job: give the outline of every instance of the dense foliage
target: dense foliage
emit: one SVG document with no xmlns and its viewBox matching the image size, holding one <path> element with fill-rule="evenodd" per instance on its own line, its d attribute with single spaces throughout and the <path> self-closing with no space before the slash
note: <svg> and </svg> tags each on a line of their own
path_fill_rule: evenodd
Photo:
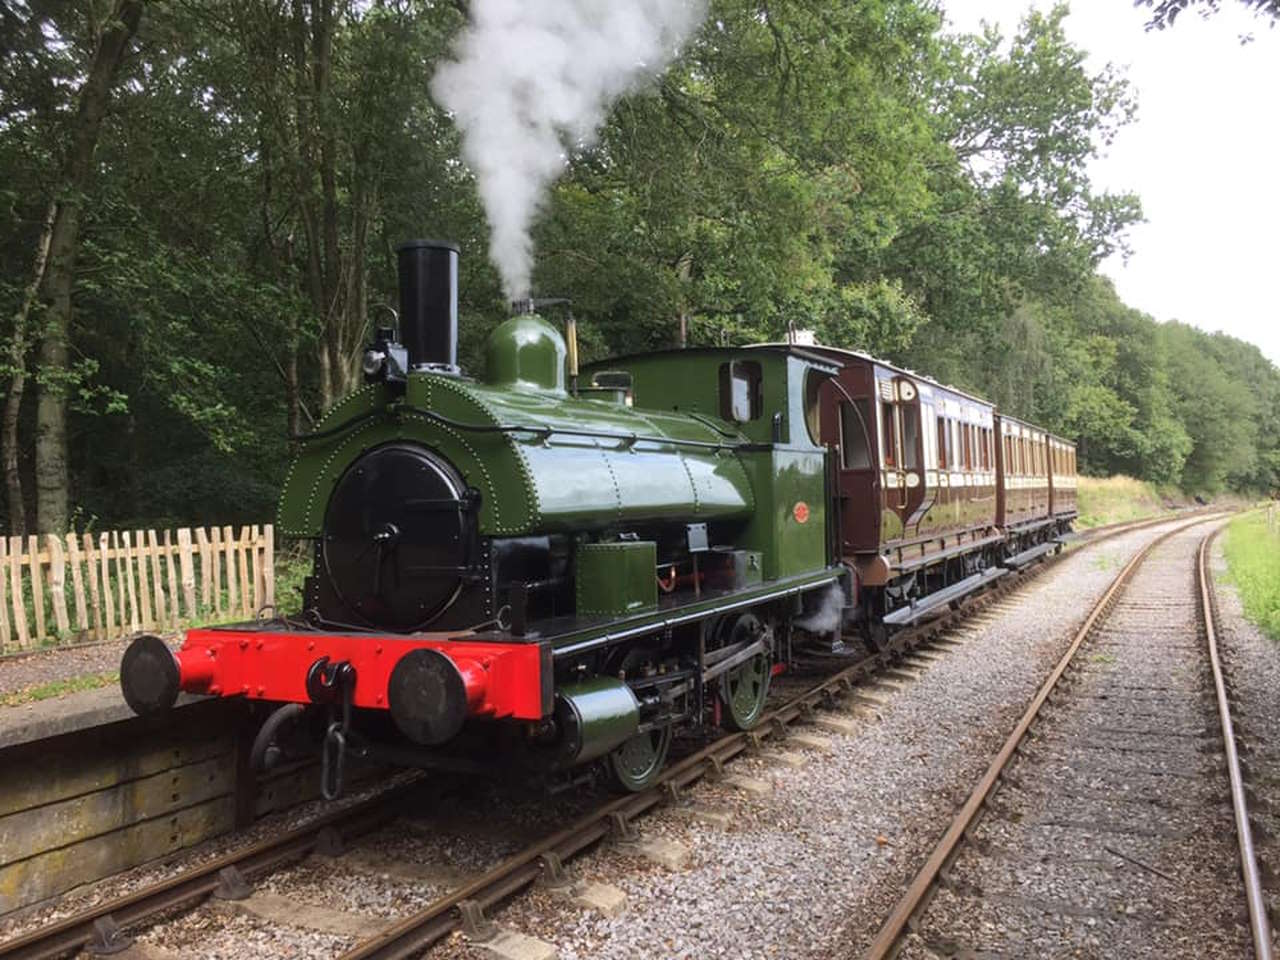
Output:
<svg viewBox="0 0 1280 960">
<path fill-rule="evenodd" d="M 1137 198 L 1095 189 L 1086 162 L 1135 115 L 1131 92 L 1115 72 L 1092 73 L 1062 31 L 1065 8 L 1029 16 L 1015 36 L 949 36 L 928 1 L 713 0 L 706 24 L 669 73 L 617 104 L 592 148 L 576 148 L 536 227 L 538 290 L 573 297 L 587 356 L 649 347 L 781 337 L 789 327 L 813 329 L 823 341 L 874 351 L 978 391 L 1081 442 L 1084 466 L 1203 489 L 1275 487 L 1280 471 L 1280 375 L 1252 346 L 1176 324 L 1161 324 L 1125 306 L 1094 269 L 1141 216 Z M 287 460 L 287 433 L 305 429 L 355 382 L 358 349 L 394 295 L 394 244 L 411 235 L 451 236 L 463 244 L 463 361 L 474 369 L 485 334 L 505 315 L 497 277 L 485 259 L 486 222 L 450 122 L 430 100 L 427 82 L 465 18 L 467 4 L 429 0 L 148 0 L 135 31 L 124 22 L 141 0 L 0 0 L 0 315 L 11 412 L 8 528 L 267 517 Z M 76 211 L 73 257 L 40 262 L 50 215 Z M 99 130 L 84 126 L 90 80 L 107 73 L 109 95 Z M 57 302 L 57 269 L 74 278 L 69 305 Z M 106 62 L 110 36 L 129 40 L 117 62 Z"/>
</svg>

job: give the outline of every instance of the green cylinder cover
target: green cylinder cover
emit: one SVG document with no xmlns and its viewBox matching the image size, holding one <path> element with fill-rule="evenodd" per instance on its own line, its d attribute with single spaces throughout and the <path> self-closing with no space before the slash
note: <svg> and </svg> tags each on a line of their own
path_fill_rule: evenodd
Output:
<svg viewBox="0 0 1280 960">
<path fill-rule="evenodd" d="M 639 723 L 639 704 L 630 688 L 621 680 L 611 677 L 597 677 L 574 684 L 566 685 L 557 693 L 555 715 L 562 732 L 562 746 L 558 761 L 565 766 L 598 758 L 616 748 L 636 734 Z"/>
<path fill-rule="evenodd" d="M 542 390 L 563 394 L 565 390 L 566 345 L 560 333 L 551 325 L 535 314 L 515 315 L 495 329 L 489 338 L 486 349 L 487 381 L 495 385 Z"/>
</svg>

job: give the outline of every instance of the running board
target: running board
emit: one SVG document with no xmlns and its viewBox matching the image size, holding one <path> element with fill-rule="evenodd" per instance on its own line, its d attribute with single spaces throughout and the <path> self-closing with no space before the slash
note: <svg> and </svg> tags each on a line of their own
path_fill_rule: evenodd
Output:
<svg viewBox="0 0 1280 960">
<path fill-rule="evenodd" d="M 1051 552 L 1056 551 L 1061 545 L 1060 541 L 1054 540 L 1029 549 L 1002 561 L 1002 566 L 1012 570 L 1019 569 Z"/>
<path fill-rule="evenodd" d="M 1011 571 L 1001 567 L 991 567 L 928 596 L 919 601 L 893 611 L 883 617 L 883 624 L 890 626 L 907 626 L 912 625 L 932 613 L 992 582 Z"/>
</svg>

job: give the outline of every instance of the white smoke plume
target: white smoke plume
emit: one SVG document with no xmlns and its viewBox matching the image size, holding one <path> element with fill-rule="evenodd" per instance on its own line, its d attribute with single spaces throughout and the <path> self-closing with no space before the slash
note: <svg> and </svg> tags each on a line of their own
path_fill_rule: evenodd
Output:
<svg viewBox="0 0 1280 960">
<path fill-rule="evenodd" d="M 529 296 L 532 261 L 531 224 L 550 184 L 566 167 L 566 149 L 590 145 L 612 101 L 665 68 L 701 19 L 705 0 L 470 0 L 471 22 L 454 45 L 454 58 L 438 69 L 430 85 L 435 99 L 453 115 L 462 132 L 464 157 L 475 175 L 491 229 L 491 255 L 513 300 Z"/>
<path fill-rule="evenodd" d="M 811 633 L 822 635 L 834 632 L 841 623 L 845 600 L 843 589 L 837 584 L 833 583 L 817 598 L 818 606 L 794 622 L 796 626 Z"/>
</svg>

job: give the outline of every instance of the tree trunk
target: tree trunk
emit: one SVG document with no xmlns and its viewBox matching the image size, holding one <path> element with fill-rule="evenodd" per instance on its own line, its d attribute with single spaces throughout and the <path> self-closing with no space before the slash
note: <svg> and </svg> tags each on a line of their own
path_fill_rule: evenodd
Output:
<svg viewBox="0 0 1280 960">
<path fill-rule="evenodd" d="M 334 329 L 335 387 L 342 396 L 349 393 L 358 382 L 359 364 L 368 330 L 368 302 L 366 253 L 369 227 L 377 200 L 368 185 L 369 178 L 363 175 L 364 153 L 359 147 L 355 153 L 351 201 L 350 252 L 344 265 L 340 291 L 343 308 Z"/>
<path fill-rule="evenodd" d="M 0 427 L 0 458 L 3 462 L 9 514 L 9 535 L 23 537 L 27 532 L 26 512 L 19 461 L 20 444 L 18 434 L 22 402 L 27 378 L 26 360 L 30 314 L 43 281 L 47 265 L 53 227 L 58 207 L 56 199 L 51 200 L 37 244 L 32 278 L 24 292 L 23 299 L 14 318 L 9 350 L 13 374 Z"/>
<path fill-rule="evenodd" d="M 677 322 L 676 346 L 682 349 L 688 346 L 688 321 L 689 321 L 687 288 L 691 277 L 692 267 L 692 253 L 685 252 L 676 263 L 676 273 L 681 285 L 682 293 Z"/>
<path fill-rule="evenodd" d="M 319 136 L 319 173 L 322 197 L 323 263 L 323 329 L 320 350 L 324 386 L 330 392 L 325 407 L 345 393 L 344 365 L 340 343 L 345 305 L 341 285 L 341 259 L 336 181 L 336 137 L 331 99 L 333 0 L 312 0 L 312 24 L 314 72 L 315 120 Z"/>
<path fill-rule="evenodd" d="M 48 533 L 64 533 L 68 527 L 69 480 L 67 462 L 67 413 L 66 370 L 72 314 L 72 296 L 84 194 L 93 174 L 93 158 L 115 75 L 140 22 L 145 0 L 117 0 L 110 17 L 103 26 L 81 93 L 50 236 L 48 260 L 42 286 L 42 297 L 47 306 L 39 353 L 41 376 L 37 412 L 35 471 L 38 530 Z"/>
<path fill-rule="evenodd" d="M 292 0 L 292 49 L 294 68 L 295 121 L 297 130 L 296 187 L 300 219 L 306 244 L 304 270 L 307 295 L 320 328 L 317 351 L 320 416 L 328 412 L 334 401 L 328 351 L 328 310 L 321 253 L 320 229 L 314 203 L 313 181 L 315 169 L 315 154 L 312 112 L 309 105 L 314 93 L 314 80 L 310 75 L 308 52 L 308 27 L 303 0 Z"/>
<path fill-rule="evenodd" d="M 281 258 L 271 221 L 271 206 L 274 193 L 273 184 L 274 157 L 264 115 L 259 113 L 259 144 L 262 174 L 261 217 L 268 272 L 274 279 L 281 279 Z M 301 431 L 301 397 L 299 388 L 297 354 L 297 317 L 291 310 L 287 325 L 284 364 L 277 363 L 284 381 L 287 416 L 287 427 L 289 436 L 299 435 Z M 292 238 L 286 241 L 286 262 L 292 259 Z"/>
</svg>

